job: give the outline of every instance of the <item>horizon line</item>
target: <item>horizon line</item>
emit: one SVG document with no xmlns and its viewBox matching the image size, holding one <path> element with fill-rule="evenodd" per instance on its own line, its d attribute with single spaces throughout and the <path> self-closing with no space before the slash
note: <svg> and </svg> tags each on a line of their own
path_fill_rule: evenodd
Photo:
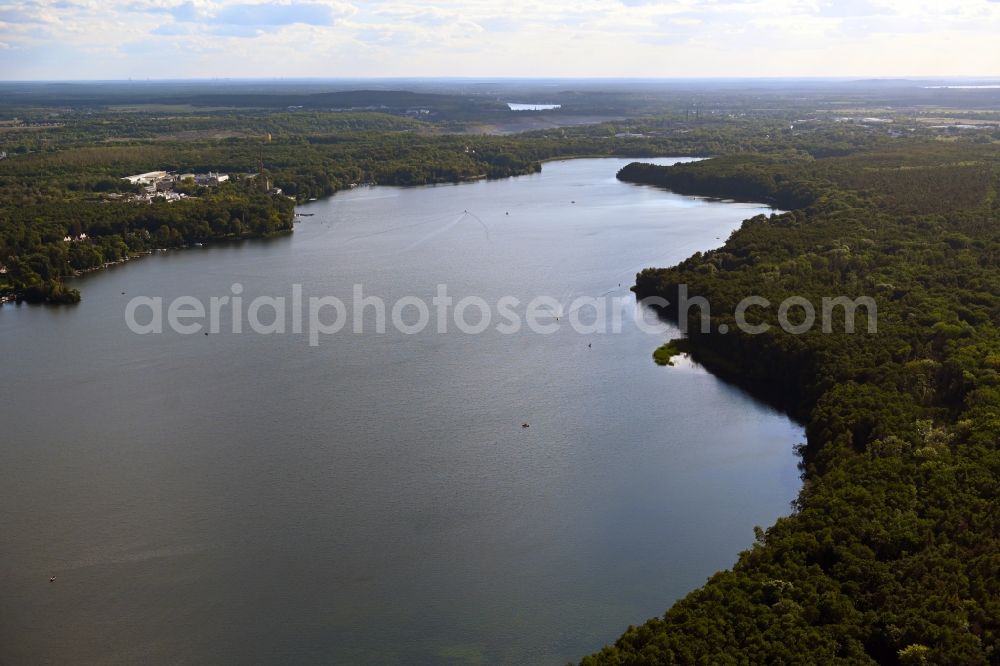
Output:
<svg viewBox="0 0 1000 666">
<path fill-rule="evenodd" d="M 438 80 L 462 81 L 615 81 L 678 82 L 705 81 L 837 81 L 841 82 L 864 81 L 951 81 L 955 80 L 1000 81 L 1000 73 L 993 75 L 827 75 L 728 76 L 666 76 L 662 77 L 632 76 L 515 76 L 508 75 L 494 76 L 399 75 L 345 76 L 312 76 L 290 77 L 277 76 L 255 77 L 233 76 L 166 78 L 120 78 L 98 79 L 43 78 L 31 79 L 0 79 L 0 84 L 17 83 L 145 83 L 243 81 L 252 82 L 339 81 L 407 80 L 417 81 Z"/>
</svg>

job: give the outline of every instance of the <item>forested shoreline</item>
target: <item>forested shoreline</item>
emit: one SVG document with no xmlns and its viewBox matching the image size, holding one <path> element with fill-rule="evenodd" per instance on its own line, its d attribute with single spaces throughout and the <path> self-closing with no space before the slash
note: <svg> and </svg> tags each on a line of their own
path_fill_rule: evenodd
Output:
<svg viewBox="0 0 1000 666">
<path fill-rule="evenodd" d="M 176 247 L 198 242 L 265 236 L 292 230 L 295 203 L 326 196 L 362 183 L 405 186 L 512 177 L 540 171 L 544 160 L 584 156 L 698 156 L 742 151 L 749 141 L 762 151 L 779 150 L 787 143 L 817 154 L 849 152 L 876 140 L 862 128 L 823 126 L 803 135 L 782 136 L 778 120 L 715 121 L 674 128 L 656 120 L 621 125 L 613 123 L 504 136 L 441 134 L 416 121 L 378 113 L 241 115 L 232 121 L 241 131 L 261 134 L 223 138 L 121 138 L 122 133 L 149 137 L 175 126 L 176 135 L 198 126 L 196 117 L 175 119 L 106 113 L 62 125 L 47 133 L 20 126 L 8 131 L 8 142 L 16 152 L 0 162 L 0 290 L 0 295 L 36 302 L 71 303 L 80 300 L 79 292 L 66 286 L 64 278 L 160 248 Z M 137 188 L 122 180 L 123 176 L 159 170 L 226 173 L 233 178 L 218 188 L 192 190 L 190 199 L 137 204 L 123 199 Z M 278 189 L 267 193 L 263 183 Z"/>
<path fill-rule="evenodd" d="M 902 141 L 895 146 L 818 159 L 802 154 L 733 156 L 670 167 L 632 164 L 618 174 L 623 180 L 675 188 L 686 193 L 789 204 L 790 212 L 748 219 L 720 249 L 694 255 L 671 269 L 648 269 L 637 275 L 636 296 L 659 296 L 672 301 L 664 315 L 676 319 L 679 286 L 712 303 L 711 330 L 702 333 L 696 307 L 689 312 L 688 342 L 695 358 L 754 393 L 778 402 L 807 425 L 802 465 L 804 486 L 791 514 L 766 530 L 756 528 L 757 540 L 731 570 L 718 573 L 659 617 L 627 630 L 614 644 L 583 660 L 583 664 L 760 663 L 1000 664 L 1000 393 L 1000 233 L 996 192 L 1000 181 L 1000 153 L 995 146 Z M 772 325 L 766 334 L 740 334 L 733 313 L 738 301 L 757 294 L 776 304 L 793 295 L 818 303 L 824 297 L 871 296 L 878 305 L 878 332 L 868 333 L 860 312 L 852 335 L 841 326 L 794 335 L 780 330 L 774 308 L 749 310 L 750 323 Z"/>
<path fill-rule="evenodd" d="M 502 153 L 471 156 L 464 144 L 432 138 L 415 140 L 376 132 L 359 136 L 323 137 L 312 142 L 247 140 L 202 142 L 67 145 L 0 161 L 0 262 L 6 272 L 0 276 L 0 294 L 34 302 L 67 303 L 79 301 L 79 292 L 66 286 L 63 278 L 150 251 L 201 242 L 266 236 L 292 230 L 295 203 L 330 194 L 363 182 L 410 185 L 505 177 L 538 170 L 538 162 Z M 158 170 L 214 171 L 232 175 L 230 181 L 213 188 L 198 188 L 181 201 L 133 202 L 127 198 L 136 188 L 121 179 L 126 175 Z M 278 188 L 263 192 L 262 183 Z M 266 171 L 257 174 L 262 160 Z"/>
</svg>

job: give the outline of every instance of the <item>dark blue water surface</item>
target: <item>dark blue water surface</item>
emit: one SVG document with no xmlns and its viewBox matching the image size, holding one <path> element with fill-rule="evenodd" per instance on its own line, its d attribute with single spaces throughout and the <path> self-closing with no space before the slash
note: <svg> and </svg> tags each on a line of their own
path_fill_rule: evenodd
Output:
<svg viewBox="0 0 1000 666">
<path fill-rule="evenodd" d="M 627 160 L 591 159 L 546 164 L 541 174 L 501 181 L 418 188 L 359 188 L 299 208 L 305 214 L 290 237 L 161 253 L 79 279 L 84 301 L 76 308 L 0 307 L 0 423 L 0 663 L 353 663 L 560 664 L 595 650 L 633 624 L 660 613 L 751 544 L 753 528 L 786 513 L 799 485 L 793 446 L 803 438 L 800 426 L 690 363 L 658 368 L 650 353 L 670 335 L 648 335 L 626 319 L 621 334 L 579 334 L 564 324 L 556 333 L 418 333 L 341 331 L 310 347 L 307 335 L 212 334 L 135 335 L 125 324 L 125 306 L 134 296 L 226 296 L 240 282 L 245 303 L 260 295 L 287 296 L 300 283 L 306 297 L 334 295 L 349 303 L 355 283 L 390 303 L 408 295 L 430 300 L 440 283 L 454 296 L 574 299 L 579 296 L 626 296 L 638 268 L 669 264 L 721 243 L 740 221 L 765 210 L 753 205 L 704 201 L 617 182 L 613 175 Z"/>
</svg>

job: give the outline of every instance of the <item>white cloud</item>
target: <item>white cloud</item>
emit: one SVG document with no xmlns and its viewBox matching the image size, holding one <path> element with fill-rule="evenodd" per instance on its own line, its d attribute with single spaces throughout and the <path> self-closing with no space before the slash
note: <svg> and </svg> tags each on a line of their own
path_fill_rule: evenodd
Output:
<svg viewBox="0 0 1000 666">
<path fill-rule="evenodd" d="M 947 75 L 1000 75 L 1000 3 L 994 0 L 741 0 L 510 0 L 427 1 L 261 0 L 0 0 L 0 42 L 8 46 L 0 56 L 0 75 L 4 78 L 68 78 L 148 76 L 151 71 L 166 76 L 614 76 Z M 191 53 L 225 54 L 229 57 L 197 59 Z M 173 63 L 169 71 L 157 70 L 161 62 Z"/>
</svg>

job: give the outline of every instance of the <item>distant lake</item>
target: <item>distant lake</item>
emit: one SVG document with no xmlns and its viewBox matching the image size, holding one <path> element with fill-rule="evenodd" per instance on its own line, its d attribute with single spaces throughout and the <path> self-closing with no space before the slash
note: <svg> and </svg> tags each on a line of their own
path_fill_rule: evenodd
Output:
<svg viewBox="0 0 1000 666">
<path fill-rule="evenodd" d="M 497 181 L 417 188 L 361 187 L 299 208 L 306 215 L 289 237 L 163 253 L 79 279 L 83 302 L 77 307 L 2 307 L 0 507 L 0 663 L 562 664 L 579 658 L 666 608 L 752 544 L 753 528 L 785 515 L 800 486 L 793 446 L 803 440 L 802 427 L 691 363 L 658 368 L 650 356 L 664 337 L 641 332 L 628 318 L 619 334 L 582 335 L 566 327 L 552 334 L 376 333 L 331 335 L 315 348 L 301 335 L 133 335 L 123 321 L 125 306 L 133 296 L 227 295 L 238 281 L 245 298 L 284 294 L 297 282 L 306 292 L 350 299 L 354 283 L 386 299 L 432 297 L 441 283 L 457 298 L 624 296 L 640 267 L 670 264 L 722 243 L 743 219 L 768 210 L 754 205 L 701 200 L 619 182 L 614 175 L 629 159 L 590 159 L 547 163 L 539 174 Z"/>
<path fill-rule="evenodd" d="M 509 109 L 513 111 L 537 111 L 552 110 L 561 108 L 561 104 L 538 104 L 516 103 L 508 103 Z"/>
</svg>

